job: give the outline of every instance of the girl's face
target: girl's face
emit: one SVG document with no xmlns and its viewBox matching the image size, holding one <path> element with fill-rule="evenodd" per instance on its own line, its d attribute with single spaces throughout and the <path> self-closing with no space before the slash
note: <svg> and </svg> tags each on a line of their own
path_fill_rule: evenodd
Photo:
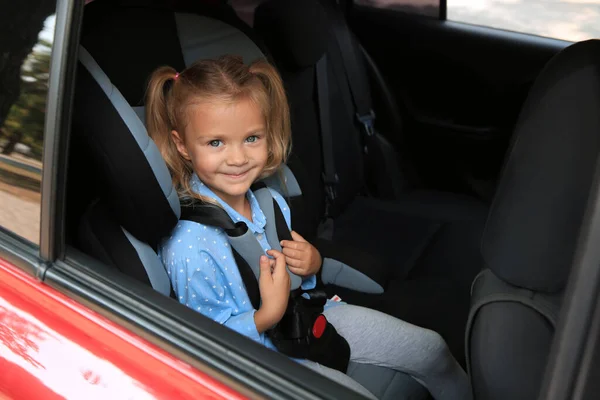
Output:
<svg viewBox="0 0 600 400">
<path fill-rule="evenodd" d="M 178 150 L 183 157 L 191 161 L 195 172 L 205 185 L 233 208 L 240 205 L 252 183 L 260 176 L 267 162 L 268 154 L 265 120 L 259 107 L 249 99 L 243 99 L 233 103 L 202 103 L 198 105 L 190 106 L 189 120 L 183 137 L 176 131 L 172 132 Z"/>
</svg>

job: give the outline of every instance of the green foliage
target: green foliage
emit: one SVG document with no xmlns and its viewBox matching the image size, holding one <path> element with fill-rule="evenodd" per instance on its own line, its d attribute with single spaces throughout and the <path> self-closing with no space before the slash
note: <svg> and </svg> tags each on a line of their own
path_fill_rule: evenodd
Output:
<svg viewBox="0 0 600 400">
<path fill-rule="evenodd" d="M 3 142 L 14 140 L 31 147 L 31 156 L 41 160 L 42 152 L 44 123 L 50 64 L 51 43 L 40 40 L 23 64 L 21 71 L 21 88 L 19 98 L 11 108 L 1 130 Z"/>
</svg>

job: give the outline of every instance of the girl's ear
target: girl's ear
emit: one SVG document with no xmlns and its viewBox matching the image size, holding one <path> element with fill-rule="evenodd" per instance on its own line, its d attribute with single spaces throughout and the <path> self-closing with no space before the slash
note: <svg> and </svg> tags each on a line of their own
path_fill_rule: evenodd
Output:
<svg viewBox="0 0 600 400">
<path fill-rule="evenodd" d="M 183 158 L 187 160 L 190 160 L 190 158 L 186 148 L 184 142 L 178 132 L 172 129 L 171 134 L 171 135 L 178 151 Z"/>
</svg>

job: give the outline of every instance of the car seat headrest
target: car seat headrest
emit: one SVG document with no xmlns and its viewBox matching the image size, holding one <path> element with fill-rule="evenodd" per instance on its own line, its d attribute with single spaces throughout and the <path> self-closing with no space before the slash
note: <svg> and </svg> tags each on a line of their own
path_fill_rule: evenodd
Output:
<svg viewBox="0 0 600 400">
<path fill-rule="evenodd" d="M 245 63 L 264 56 L 260 48 L 251 38 L 252 34 L 231 8 L 225 2 L 155 0 L 150 2 L 143 0 L 94 1 L 86 7 L 81 38 L 81 43 L 89 52 L 125 98 L 131 106 L 143 106 L 148 79 L 153 71 L 160 66 L 168 65 L 180 71 L 199 59 L 211 59 L 226 54 L 237 54 L 243 56 Z"/>
<path fill-rule="evenodd" d="M 260 34 L 276 60 L 280 60 L 287 68 L 300 69 L 314 65 L 326 51 L 330 30 L 330 26 L 326 10 L 315 0 L 269 0 L 256 7 L 254 19 L 254 29 Z"/>
<path fill-rule="evenodd" d="M 159 240 L 170 232 L 177 222 L 180 215 L 180 206 L 178 197 L 166 165 L 157 147 L 148 135 L 144 125 L 116 87 L 111 82 L 88 52 L 80 46 L 79 55 L 78 79 L 75 95 L 73 124 L 74 134 L 80 135 L 91 161 L 100 172 L 103 185 L 101 196 L 116 215 L 120 225 L 138 239 L 154 247 L 158 244 Z"/>
<path fill-rule="evenodd" d="M 600 52 L 600 40 L 590 40 L 569 46 L 554 57 L 541 72 L 532 87 L 517 122 L 514 134 L 514 142 L 505 166 L 489 216 L 482 243 L 482 251 L 486 264 L 497 276 L 514 285 L 537 291 L 554 292 L 562 289 L 566 283 L 576 248 L 578 237 L 600 150 Z"/>
</svg>

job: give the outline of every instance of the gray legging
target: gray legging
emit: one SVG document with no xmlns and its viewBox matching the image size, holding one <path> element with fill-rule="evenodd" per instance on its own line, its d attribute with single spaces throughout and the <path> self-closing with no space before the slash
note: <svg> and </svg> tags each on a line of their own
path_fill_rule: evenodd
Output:
<svg viewBox="0 0 600 400">
<path fill-rule="evenodd" d="M 418 327 L 386 314 L 374 310 L 352 305 L 339 305 L 324 311 L 325 316 L 350 345 L 352 362 L 377 365 L 406 373 L 424 385 L 436 400 L 468 400 L 472 398 L 468 377 L 450 352 L 445 342 L 440 335 L 433 331 Z M 303 361 L 304 365 L 320 373 L 373 399 L 376 399 L 370 392 L 352 378 L 336 370 L 331 369 L 310 361 Z"/>
</svg>

